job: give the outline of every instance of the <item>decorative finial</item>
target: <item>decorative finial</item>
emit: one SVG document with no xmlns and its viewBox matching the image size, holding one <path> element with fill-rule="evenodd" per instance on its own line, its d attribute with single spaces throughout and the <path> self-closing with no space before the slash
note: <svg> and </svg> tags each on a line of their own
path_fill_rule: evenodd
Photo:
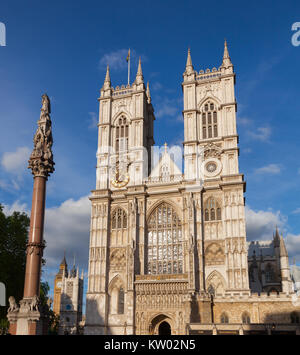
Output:
<svg viewBox="0 0 300 355">
<path fill-rule="evenodd" d="M 233 65 L 232 64 L 229 54 L 227 44 L 226 38 L 224 41 L 224 50 L 222 66 L 224 67 L 228 67 Z"/>
<path fill-rule="evenodd" d="M 51 109 L 50 100 L 46 93 L 42 97 L 42 106 L 40 116 L 38 123 L 38 127 L 33 140 L 34 144 L 34 148 L 32 152 L 29 160 L 29 164 L 28 168 L 32 169 L 32 174 L 36 177 L 43 177 L 47 179 L 50 174 L 53 173 L 55 164 L 53 160 L 52 147 L 53 142 L 52 133 L 51 121 L 50 117 Z"/>
<path fill-rule="evenodd" d="M 137 70 L 136 79 L 136 84 L 140 84 L 144 82 L 143 80 L 143 76 L 141 62 L 141 57 L 139 57 L 138 72 Z"/>
<path fill-rule="evenodd" d="M 164 148 L 165 154 L 167 152 L 167 148 L 168 146 L 166 142 L 164 144 Z"/>
<path fill-rule="evenodd" d="M 106 75 L 105 78 L 103 88 L 105 90 L 110 88 L 111 86 L 111 81 L 110 76 L 109 65 L 107 65 Z"/>
<path fill-rule="evenodd" d="M 186 73 L 190 74 L 191 73 L 192 73 L 194 69 L 193 68 L 192 61 L 191 57 L 190 48 L 188 48 L 188 53 L 186 65 Z"/>
</svg>

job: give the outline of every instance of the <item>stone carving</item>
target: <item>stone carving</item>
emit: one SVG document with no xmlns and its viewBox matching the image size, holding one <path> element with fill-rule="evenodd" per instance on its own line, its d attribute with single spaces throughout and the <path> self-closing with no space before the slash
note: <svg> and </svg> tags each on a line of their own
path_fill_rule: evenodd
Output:
<svg viewBox="0 0 300 355">
<path fill-rule="evenodd" d="M 204 148 L 204 159 L 206 159 L 210 157 L 216 158 L 220 159 L 222 151 L 221 150 L 217 145 L 213 143 L 208 143 Z"/>
<path fill-rule="evenodd" d="M 223 294 L 225 290 L 225 283 L 222 277 L 217 271 L 213 271 L 208 278 L 206 282 L 207 288 L 208 289 L 212 289 L 212 287 L 216 294 Z"/>
<path fill-rule="evenodd" d="M 34 144 L 34 148 L 32 152 L 29 161 L 29 167 L 32 171 L 33 176 L 39 176 L 47 178 L 54 170 L 54 166 L 52 150 L 51 150 L 53 142 L 52 133 L 50 114 L 51 113 L 50 102 L 48 97 L 45 93 L 42 97 L 42 106 L 40 116 L 38 123 L 38 127 L 33 140 Z"/>
<path fill-rule="evenodd" d="M 31 299 L 27 299 L 23 298 L 20 302 L 20 313 L 28 313 L 30 310 Z"/>
<path fill-rule="evenodd" d="M 225 260 L 225 257 L 224 252 L 220 244 L 214 242 L 209 245 L 208 246 L 205 251 L 205 261 L 206 265 L 217 265 L 224 264 Z"/>
<path fill-rule="evenodd" d="M 12 296 L 10 296 L 9 299 L 9 305 L 8 312 L 14 312 L 19 310 L 19 308 L 14 297 Z"/>
<path fill-rule="evenodd" d="M 39 300 L 37 296 L 36 295 L 34 296 L 33 297 L 30 304 L 30 311 L 38 311 Z"/>
<path fill-rule="evenodd" d="M 111 269 L 116 270 L 122 270 L 126 265 L 126 260 L 125 249 L 123 248 L 116 248 L 111 250 L 110 259 L 110 265 Z"/>
<path fill-rule="evenodd" d="M 188 286 L 188 282 L 172 282 L 168 281 L 166 282 L 162 282 L 147 284 L 149 283 L 139 283 L 136 285 L 137 303 L 137 309 L 144 310 L 145 308 L 150 309 L 158 309 L 163 306 L 167 308 L 180 309 L 182 305 L 184 294 L 187 290 Z"/>
</svg>

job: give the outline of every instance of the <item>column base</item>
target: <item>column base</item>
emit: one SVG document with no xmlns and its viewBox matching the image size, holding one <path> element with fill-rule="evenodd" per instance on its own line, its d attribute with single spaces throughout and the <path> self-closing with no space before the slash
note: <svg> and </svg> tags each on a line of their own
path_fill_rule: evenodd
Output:
<svg viewBox="0 0 300 355">
<path fill-rule="evenodd" d="M 45 310 L 39 305 L 37 301 L 37 297 L 32 298 L 25 298 L 20 301 L 20 307 L 18 307 L 16 303 L 10 306 L 8 312 L 7 317 L 10 324 L 9 331 L 11 335 L 48 335 L 49 320 L 49 316 L 47 310 Z"/>
</svg>

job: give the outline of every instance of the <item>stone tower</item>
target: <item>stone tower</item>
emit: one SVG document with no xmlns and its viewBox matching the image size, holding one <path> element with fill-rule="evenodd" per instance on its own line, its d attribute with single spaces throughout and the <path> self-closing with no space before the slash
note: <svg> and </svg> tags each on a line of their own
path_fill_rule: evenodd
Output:
<svg viewBox="0 0 300 355">
<path fill-rule="evenodd" d="M 235 76 L 225 41 L 223 61 L 218 69 L 195 72 L 189 50 L 182 84 L 184 103 L 183 111 L 184 123 L 184 173 L 176 166 L 166 145 L 162 157 L 150 173 L 151 149 L 154 143 L 153 134 L 154 111 L 152 106 L 149 85 L 145 87 L 140 60 L 135 81 L 132 85 L 113 88 L 108 68 L 100 96 L 99 121 L 96 179 L 96 187 L 90 198 L 92 205 L 90 235 L 89 272 L 86 311 L 85 334 L 185 334 L 187 324 L 200 322 L 208 324 L 213 321 L 211 297 L 239 295 L 244 297 L 250 294 L 249 288 L 244 203 L 245 182 L 238 166 L 238 138 L 236 130 L 236 104 L 234 90 Z"/>
<path fill-rule="evenodd" d="M 198 235 L 199 251 L 204 250 L 205 266 L 202 270 L 201 262 L 202 258 L 199 253 L 200 267 L 199 282 L 201 290 L 206 288 L 201 279 L 202 275 L 209 284 L 213 285 L 216 292 L 218 287 L 226 288 L 227 292 L 232 291 L 249 292 L 244 202 L 245 183 L 243 179 L 243 175 L 239 173 L 238 157 L 239 153 L 236 125 L 236 102 L 234 90 L 235 80 L 235 75 L 225 40 L 222 66 L 217 68 L 202 70 L 198 73 L 193 68 L 191 56 L 189 49 L 182 85 L 183 89 L 184 105 L 183 115 L 184 119 L 184 145 L 185 179 L 193 184 L 196 176 L 202 186 L 201 190 L 195 190 L 193 196 L 198 198 L 202 205 L 202 215 L 196 215 L 190 228 Z M 194 228 L 198 228 L 197 234 Z"/>
<path fill-rule="evenodd" d="M 80 277 L 79 274 L 79 269 L 75 267 L 75 261 L 73 267 L 69 273 L 63 273 L 62 277 L 61 286 L 60 311 L 59 334 L 72 334 L 74 335 L 79 333 L 79 324 L 82 319 L 83 288 L 84 277 L 83 276 L 83 270 Z"/>
<path fill-rule="evenodd" d="M 144 201 L 144 190 L 143 183 L 148 174 L 148 168 L 151 164 L 151 148 L 154 142 L 153 137 L 153 125 L 154 117 L 149 86 L 145 87 L 140 58 L 135 80 L 132 85 L 112 88 L 108 66 L 104 83 L 100 93 L 99 121 L 96 178 L 96 190 L 91 193 L 92 209 L 90 239 L 89 274 L 87 297 L 87 310 L 86 333 L 109 333 L 107 326 L 108 322 L 112 324 L 115 333 L 123 334 L 125 328 L 128 333 L 134 333 L 134 274 L 144 270 L 143 266 L 138 259 L 139 231 L 144 229 L 144 221 L 137 222 L 136 211 L 138 207 L 137 195 Z"/>
<path fill-rule="evenodd" d="M 66 259 L 64 254 L 64 257 L 61 263 L 59 268 L 59 272 L 56 274 L 54 284 L 54 295 L 53 306 L 53 310 L 58 316 L 60 313 L 61 296 L 62 288 L 62 282 L 63 276 L 68 274 L 67 264 Z"/>
</svg>

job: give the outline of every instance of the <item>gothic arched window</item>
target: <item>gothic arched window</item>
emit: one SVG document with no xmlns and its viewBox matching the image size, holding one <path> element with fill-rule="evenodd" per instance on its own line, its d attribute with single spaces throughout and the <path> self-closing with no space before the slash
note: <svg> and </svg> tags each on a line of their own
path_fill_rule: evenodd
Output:
<svg viewBox="0 0 300 355">
<path fill-rule="evenodd" d="M 116 154 L 127 152 L 128 148 L 128 136 L 129 126 L 126 117 L 122 116 L 116 120 L 116 140 L 115 144 Z"/>
<path fill-rule="evenodd" d="M 109 299 L 108 297 L 109 309 L 109 313 L 117 315 L 118 314 L 124 314 L 125 296 L 125 294 L 122 280 L 118 277 L 111 281 L 111 282 L 109 286 L 108 287 L 108 293 Z"/>
<path fill-rule="evenodd" d="M 118 209 L 115 209 L 112 215 L 112 229 L 123 229 L 127 228 L 127 215 L 125 211 L 121 208 L 116 208 Z"/>
<path fill-rule="evenodd" d="M 226 313 L 222 313 L 220 319 L 221 323 L 226 324 L 224 323 L 229 323 L 229 319 L 227 314 Z"/>
<path fill-rule="evenodd" d="M 208 221 L 221 220 L 221 209 L 218 203 L 215 199 L 211 197 L 205 202 L 204 206 L 205 212 L 205 216 L 204 214 L 205 221 Z"/>
<path fill-rule="evenodd" d="M 109 310 L 110 314 L 124 314 L 124 298 L 125 296 L 123 288 L 121 286 L 119 290 L 118 287 L 114 287 L 110 292 L 109 297 Z"/>
<path fill-rule="evenodd" d="M 124 314 L 124 292 L 123 288 L 120 288 L 118 294 L 118 312 L 116 313 L 120 314 Z"/>
<path fill-rule="evenodd" d="M 270 283 L 274 282 L 275 276 L 273 268 L 269 263 L 266 268 L 265 273 L 266 282 L 269 283 Z"/>
<path fill-rule="evenodd" d="M 242 323 L 245 324 L 250 324 L 250 315 L 246 312 L 245 311 L 242 315 Z"/>
<path fill-rule="evenodd" d="M 182 227 L 180 219 L 174 209 L 168 203 L 162 203 L 152 212 L 148 220 L 147 262 L 148 260 L 147 267 L 148 274 L 175 274 L 183 272 L 183 250 Z"/>
<path fill-rule="evenodd" d="M 216 106 L 213 102 L 209 101 L 203 106 L 202 111 L 202 138 L 204 139 L 217 137 L 218 135 L 218 131 L 217 112 L 217 108 Z"/>
</svg>

